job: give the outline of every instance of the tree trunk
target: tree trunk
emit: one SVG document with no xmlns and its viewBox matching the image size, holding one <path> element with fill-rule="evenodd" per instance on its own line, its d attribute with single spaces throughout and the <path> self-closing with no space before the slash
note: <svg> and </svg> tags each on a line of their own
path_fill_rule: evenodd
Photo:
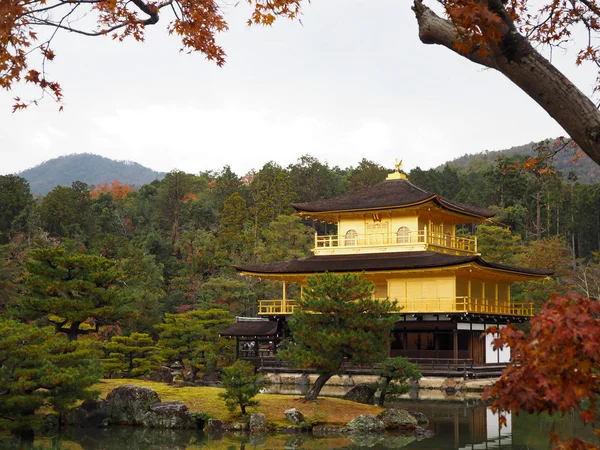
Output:
<svg viewBox="0 0 600 450">
<path fill-rule="evenodd" d="M 541 226 L 541 191 L 536 192 L 536 239 L 537 241 L 541 240 L 542 231 Z"/>
<path fill-rule="evenodd" d="M 66 334 L 69 341 L 73 341 L 77 340 L 79 332 L 79 327 L 81 323 L 82 322 L 72 322 L 70 327 L 67 330 Z"/>
<path fill-rule="evenodd" d="M 440 17 L 429 8 L 422 4 L 422 0 L 414 0 L 413 10 L 417 19 L 420 39 L 423 43 L 441 45 L 478 64 L 497 70 L 508 78 L 541 106 L 560 125 L 591 159 L 600 165 L 600 113 L 590 99 L 579 90 L 574 84 L 533 48 L 526 38 L 507 27 L 504 38 L 511 43 L 511 54 L 507 55 L 506 45 L 490 45 L 491 49 L 490 53 L 482 56 L 475 51 L 464 55 L 456 50 L 457 32 L 452 22 Z"/>
<path fill-rule="evenodd" d="M 385 399 L 387 392 L 391 379 L 386 377 L 381 387 L 381 393 L 378 402 L 379 406 L 383 407 L 384 405 Z"/>
<path fill-rule="evenodd" d="M 311 401 L 316 400 L 321 390 L 325 384 L 334 374 L 324 373 L 326 374 L 320 374 L 314 384 L 310 389 L 305 396 L 305 400 L 309 400 Z"/>
</svg>

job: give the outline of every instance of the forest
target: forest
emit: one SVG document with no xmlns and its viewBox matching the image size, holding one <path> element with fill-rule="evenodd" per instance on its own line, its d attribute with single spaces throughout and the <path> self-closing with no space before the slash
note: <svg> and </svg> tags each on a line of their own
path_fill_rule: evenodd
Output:
<svg viewBox="0 0 600 450">
<path fill-rule="evenodd" d="M 306 155 L 286 168 L 270 161 L 257 170 L 240 177 L 227 166 L 218 171 L 193 174 L 173 170 L 162 179 L 136 188 L 117 181 L 95 187 L 81 182 L 56 187 L 45 196 L 33 198 L 27 180 L 15 175 L 0 176 L 0 324 L 4 331 L 0 337 L 0 348 L 17 368 L 26 354 L 46 354 L 46 360 L 27 366 L 29 387 L 7 379 L 0 384 L 13 387 L 0 394 L 31 399 L 28 409 L 19 413 L 28 424 L 37 406 L 50 403 L 58 410 L 101 376 L 132 377 L 145 375 L 159 365 L 180 362 L 191 380 L 232 361 L 233 353 L 230 342 L 217 338 L 218 332 L 231 323 L 236 315 L 254 316 L 258 299 L 279 298 L 281 286 L 269 281 L 239 277 L 234 266 L 310 256 L 315 233 L 335 232 L 331 225 L 304 220 L 295 215 L 290 203 L 317 200 L 351 192 L 382 182 L 391 170 L 364 158 L 354 167 L 339 169 Z M 460 233 L 477 235 L 483 259 L 504 264 L 551 269 L 556 273 L 552 280 L 514 287 L 514 300 L 534 300 L 539 309 L 555 293 L 577 292 L 592 299 L 600 297 L 600 184 L 580 184 L 575 177 L 565 177 L 552 166 L 552 159 L 541 147 L 534 158 L 517 156 L 499 159 L 477 170 L 458 170 L 449 166 L 428 170 L 414 169 L 407 174 L 411 183 L 448 199 L 491 209 L 497 214 L 491 223 L 461 228 Z M 70 375 L 40 393 L 39 387 L 48 385 L 41 375 L 49 363 Z M 69 387 L 71 397 L 63 399 L 59 385 L 69 378 L 79 380 L 78 388 Z M 68 353 L 53 340 L 47 338 L 54 333 L 69 342 Z M 14 353 L 15 342 L 26 338 L 31 343 Z M 10 405 L 0 408 L 0 418 L 11 414 Z M 52 397 L 33 399 L 31 392 Z"/>
</svg>

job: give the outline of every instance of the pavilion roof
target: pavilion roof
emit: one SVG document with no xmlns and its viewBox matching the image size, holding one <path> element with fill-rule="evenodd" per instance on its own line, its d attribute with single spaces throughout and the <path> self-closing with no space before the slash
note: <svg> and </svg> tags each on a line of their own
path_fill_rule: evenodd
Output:
<svg viewBox="0 0 600 450">
<path fill-rule="evenodd" d="M 346 255 L 322 255 L 287 261 L 281 261 L 257 265 L 239 266 L 234 267 L 239 271 L 254 275 L 265 274 L 310 274 L 328 272 L 348 272 L 406 270 L 438 268 L 457 266 L 472 263 L 482 267 L 506 272 L 510 272 L 533 278 L 551 275 L 552 271 L 519 267 L 487 262 L 477 255 L 470 255 L 460 256 L 427 251 L 416 251 L 413 252 L 374 253 Z"/>
<path fill-rule="evenodd" d="M 302 203 L 291 203 L 297 211 L 306 213 L 354 211 L 399 208 L 433 201 L 441 207 L 459 213 L 488 219 L 496 214 L 488 210 L 446 199 L 438 195 L 427 191 L 414 185 L 407 180 L 401 179 L 395 180 L 388 180 L 360 191 L 328 199 Z"/>
<path fill-rule="evenodd" d="M 263 321 L 237 321 L 220 333 L 220 336 L 227 337 L 268 337 L 277 335 L 278 326 L 278 322 L 265 320 Z"/>
</svg>

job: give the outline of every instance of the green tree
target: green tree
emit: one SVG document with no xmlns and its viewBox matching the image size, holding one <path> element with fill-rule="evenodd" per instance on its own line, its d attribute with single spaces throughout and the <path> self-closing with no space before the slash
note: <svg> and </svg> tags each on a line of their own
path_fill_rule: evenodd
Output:
<svg viewBox="0 0 600 450">
<path fill-rule="evenodd" d="M 210 305 L 218 305 L 221 307 L 225 306 L 232 314 L 245 316 L 249 314 L 252 309 L 256 307 L 256 303 L 257 299 L 256 294 L 245 281 L 238 276 L 234 278 L 219 276 L 217 277 L 212 277 L 201 286 L 200 290 L 203 303 Z"/>
<path fill-rule="evenodd" d="M 249 212 L 245 200 L 239 193 L 235 192 L 225 200 L 221 214 L 221 219 L 219 231 L 219 239 L 221 247 L 227 250 L 231 260 L 235 261 L 239 261 L 243 255 L 247 253 L 248 240 L 244 231 L 244 229 L 249 219 Z"/>
<path fill-rule="evenodd" d="M 383 182 L 391 171 L 376 163 L 363 158 L 356 168 L 351 168 L 347 187 L 348 192 L 356 192 L 379 183 Z"/>
<path fill-rule="evenodd" d="M 261 239 L 257 245 L 256 250 L 256 258 L 260 263 L 302 258 L 308 256 L 314 243 L 314 239 L 312 229 L 303 224 L 301 219 L 297 216 L 285 215 L 280 215 L 261 230 Z"/>
<path fill-rule="evenodd" d="M 13 321 L 0 321 L 0 417 L 12 432 L 27 440 L 33 440 L 34 429 L 38 428 L 41 415 L 35 415 L 36 411 L 43 406 L 52 408 L 59 413 L 63 412 L 77 400 L 91 398 L 95 393 L 88 390 L 102 376 L 96 353 L 84 343 L 68 341 L 62 335 L 56 335 L 51 327 L 42 328 Z"/>
<path fill-rule="evenodd" d="M 294 192 L 288 172 L 273 162 L 269 162 L 264 165 L 262 169 L 254 175 L 250 188 L 250 194 L 252 201 L 251 212 L 254 223 L 255 235 L 257 238 L 263 226 L 280 215 L 291 212 L 290 202 L 294 199 Z"/>
<path fill-rule="evenodd" d="M 491 262 L 506 264 L 514 264 L 519 254 L 523 251 L 523 247 L 520 236 L 512 234 L 508 228 L 491 225 L 478 225 L 476 236 L 477 236 L 478 250 L 484 259 Z"/>
<path fill-rule="evenodd" d="M 295 164 L 288 166 L 288 169 L 291 182 L 296 194 L 296 200 L 303 202 L 310 202 L 333 197 L 342 193 L 342 177 L 334 170 L 330 169 L 328 165 L 322 163 L 316 158 L 309 155 L 302 155 Z"/>
<path fill-rule="evenodd" d="M 258 406 L 259 402 L 253 399 L 264 385 L 260 380 L 262 377 L 256 373 L 255 367 L 251 363 L 242 360 L 238 360 L 231 366 L 223 369 L 222 384 L 226 391 L 218 395 L 224 399 L 225 403 L 229 410 L 233 412 L 239 405 L 242 415 L 246 415 L 246 408 L 250 406 Z"/>
<path fill-rule="evenodd" d="M 378 384 L 381 391 L 378 404 L 383 407 L 385 400 L 388 395 L 394 397 L 399 396 L 408 392 L 412 389 L 410 382 L 417 382 L 422 376 L 418 365 L 410 362 L 408 358 L 402 357 L 384 359 L 376 373 L 384 380 Z"/>
<path fill-rule="evenodd" d="M 77 181 L 70 187 L 62 186 L 58 186 L 45 196 L 40 206 L 40 215 L 43 228 L 53 236 L 77 238 L 81 240 L 85 240 L 91 227 L 90 220 L 90 209 L 91 205 L 90 192 L 90 187 L 84 183 Z"/>
<path fill-rule="evenodd" d="M 233 320 L 228 311 L 221 309 L 214 308 L 207 310 L 197 310 L 179 314 L 165 314 L 164 323 L 156 326 L 160 332 L 158 345 L 161 349 L 161 356 L 172 362 L 178 361 L 185 369 L 189 369 L 189 379 L 195 380 L 199 372 L 214 369 L 219 362 L 226 362 L 233 358 L 233 351 L 232 344 L 229 340 L 220 338 L 218 334 L 231 324 Z"/>
<path fill-rule="evenodd" d="M 320 376 L 304 398 L 314 401 L 327 380 L 342 371 L 344 362 L 354 365 L 378 363 L 387 356 L 391 327 L 396 319 L 392 313 L 396 310 L 396 304 L 387 300 L 378 300 L 373 298 L 375 289 L 374 284 L 359 274 L 348 273 L 344 274 L 324 273 L 307 278 L 307 286 L 290 323 L 295 343 L 289 350 L 281 352 L 281 356 L 298 367 L 316 369 Z"/>
<path fill-rule="evenodd" d="M 0 178 L 0 211 L 2 212 L 0 215 L 0 245 L 8 243 L 10 233 L 13 222 L 22 212 L 26 208 L 33 203 L 33 198 L 30 192 L 29 183 L 24 178 L 14 175 L 2 175 Z"/>
<path fill-rule="evenodd" d="M 156 344 L 149 334 L 133 332 L 130 336 L 113 336 L 110 341 L 104 344 L 104 349 L 108 356 L 102 360 L 102 364 L 104 371 L 107 375 L 118 374 L 125 378 L 133 378 L 145 375 L 160 364 L 161 358 L 157 355 L 158 351 Z"/>
<path fill-rule="evenodd" d="M 65 333 L 70 340 L 76 340 L 78 336 L 96 332 L 103 326 L 116 324 L 121 319 L 133 313 L 130 305 L 133 299 L 125 287 L 127 276 L 117 261 L 99 256 L 82 253 L 70 253 L 61 246 L 33 250 L 26 265 L 28 273 L 26 279 L 28 294 L 24 302 L 24 314 L 30 317 L 43 317 L 54 325 L 57 332 Z"/>
</svg>

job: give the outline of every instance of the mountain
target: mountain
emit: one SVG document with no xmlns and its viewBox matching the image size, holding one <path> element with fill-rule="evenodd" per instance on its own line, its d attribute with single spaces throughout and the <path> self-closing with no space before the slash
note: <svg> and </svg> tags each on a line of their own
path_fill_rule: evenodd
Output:
<svg viewBox="0 0 600 450">
<path fill-rule="evenodd" d="M 126 184 L 140 186 L 164 177 L 165 172 L 156 172 L 137 163 L 128 161 L 117 161 L 97 155 L 87 153 L 62 156 L 45 162 L 17 174 L 29 182 L 33 196 L 39 194 L 44 195 L 59 185 L 70 186 L 72 182 L 79 181 L 95 185 L 103 183 L 109 183 L 114 180 L 118 180 Z"/>
<path fill-rule="evenodd" d="M 556 155 L 553 159 L 555 170 L 561 172 L 566 179 L 571 171 L 577 177 L 578 181 L 583 184 L 592 184 L 600 182 L 600 166 L 593 161 L 586 155 L 576 158 L 574 150 L 563 150 Z M 442 168 L 446 164 L 455 168 L 470 171 L 478 171 L 493 164 L 496 159 L 501 156 L 508 157 L 521 155 L 530 156 L 534 155 L 534 146 L 538 143 L 531 143 L 502 150 L 492 151 L 484 151 L 480 153 L 472 154 L 467 154 L 446 163 L 438 168 Z"/>
</svg>

